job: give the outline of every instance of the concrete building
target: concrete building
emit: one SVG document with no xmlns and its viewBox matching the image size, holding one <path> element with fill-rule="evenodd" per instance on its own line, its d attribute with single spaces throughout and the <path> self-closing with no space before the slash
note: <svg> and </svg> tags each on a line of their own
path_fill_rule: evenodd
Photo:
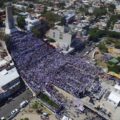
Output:
<svg viewBox="0 0 120 120">
<path fill-rule="evenodd" d="M 19 4 L 13 4 L 14 7 L 19 10 L 26 10 L 27 8 L 27 6 Z"/>
<path fill-rule="evenodd" d="M 14 68 L 14 63 L 12 61 L 11 57 L 8 52 L 6 48 L 5 42 L 4 41 L 0 41 L 0 101 L 8 97 L 18 90 L 19 89 L 21 84 L 20 83 L 20 78 L 18 73 L 15 67 Z"/>
<path fill-rule="evenodd" d="M 60 120 L 72 120 L 72 119 L 66 116 L 62 116 L 64 117 Z"/>
<path fill-rule="evenodd" d="M 108 100 L 112 103 L 117 107 L 119 105 L 120 101 L 120 85 L 116 84 L 114 87 L 114 89 L 110 94 L 108 97 Z"/>
<path fill-rule="evenodd" d="M 120 85 L 116 84 L 114 87 L 114 89 L 113 89 L 108 97 L 108 101 L 116 107 L 118 107 L 118 106 L 120 102 Z"/>
<path fill-rule="evenodd" d="M 109 96 L 108 99 L 110 102 L 111 102 L 117 107 L 120 102 L 120 94 L 116 92 L 112 91 Z"/>
<path fill-rule="evenodd" d="M 119 20 L 114 24 L 113 31 L 120 32 L 120 20 Z"/>
<path fill-rule="evenodd" d="M 4 68 L 1 72 L 0 70 L 0 100 L 1 100 L 8 97 L 12 94 L 17 91 L 20 86 L 19 74 L 18 73 L 15 67 L 9 70 L 5 69 Z"/>
<path fill-rule="evenodd" d="M 26 29 L 29 31 L 31 31 L 33 27 L 38 26 L 40 23 L 39 19 L 37 19 L 33 17 L 29 14 L 27 18 L 25 19 L 26 25 Z"/>
<path fill-rule="evenodd" d="M 10 34 L 15 31 L 16 31 L 14 23 L 14 20 L 12 12 L 12 7 L 11 3 L 8 3 L 6 7 L 6 19 L 5 23 L 6 25 L 5 30 L 5 34 Z"/>
<path fill-rule="evenodd" d="M 75 18 L 75 13 L 73 12 L 69 12 L 65 14 L 65 19 L 67 24 L 68 23 L 72 22 Z"/>
<path fill-rule="evenodd" d="M 72 35 L 67 31 L 65 31 L 65 27 L 61 26 L 56 26 L 52 29 L 50 29 L 46 35 L 48 38 L 53 39 L 54 39 L 57 44 L 58 48 L 60 48 L 67 51 L 68 48 L 69 50 L 71 43 Z"/>
</svg>

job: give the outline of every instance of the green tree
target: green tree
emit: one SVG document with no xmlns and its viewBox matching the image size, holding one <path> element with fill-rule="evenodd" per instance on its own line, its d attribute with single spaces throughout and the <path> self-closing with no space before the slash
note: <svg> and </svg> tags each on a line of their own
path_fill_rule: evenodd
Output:
<svg viewBox="0 0 120 120">
<path fill-rule="evenodd" d="M 61 24 L 62 26 L 66 24 L 66 20 L 65 17 L 62 17 L 61 20 Z"/>
<path fill-rule="evenodd" d="M 120 57 L 119 57 L 117 59 L 120 63 Z"/>
<path fill-rule="evenodd" d="M 65 2 L 62 2 L 58 4 L 58 7 L 62 9 L 64 9 L 65 5 Z"/>
<path fill-rule="evenodd" d="M 108 14 L 107 13 L 107 12 L 106 8 L 102 7 L 100 8 L 95 8 L 93 14 L 95 17 L 96 15 L 96 18 L 100 17 L 100 16 Z"/>
<path fill-rule="evenodd" d="M 80 12 L 84 15 L 88 14 L 88 6 L 87 5 L 85 6 L 81 6 L 79 9 Z"/>
<path fill-rule="evenodd" d="M 107 34 L 105 30 L 99 30 L 98 28 L 94 28 L 90 30 L 89 33 L 90 36 L 89 37 L 90 40 L 95 42 L 99 41 L 99 38 L 101 38 L 105 36 Z"/>
<path fill-rule="evenodd" d="M 29 4 L 29 8 L 34 8 L 34 5 L 33 4 Z"/>
<path fill-rule="evenodd" d="M 115 38 L 119 39 L 120 37 L 120 33 L 118 32 L 112 31 L 108 31 L 107 35 L 112 38 Z"/>
<path fill-rule="evenodd" d="M 49 11 L 50 12 L 47 12 L 44 14 L 43 15 L 47 20 L 48 21 L 50 26 L 53 27 L 55 22 L 59 21 L 61 18 L 60 16 Z"/>
<path fill-rule="evenodd" d="M 29 120 L 29 118 L 24 118 L 24 120 Z"/>
<path fill-rule="evenodd" d="M 101 42 L 98 46 L 98 47 L 102 53 L 104 53 L 108 52 L 108 48 L 106 46 L 104 42 Z"/>
<path fill-rule="evenodd" d="M 120 42 L 119 42 L 115 44 L 115 48 L 120 49 Z"/>
<path fill-rule="evenodd" d="M 116 8 L 114 4 L 109 4 L 108 9 L 108 10 L 110 13 L 114 13 L 115 8 Z"/>
<path fill-rule="evenodd" d="M 34 101 L 32 105 L 32 108 L 37 110 L 38 108 L 39 110 L 40 106 L 42 106 L 40 102 L 38 101 Z"/>
<path fill-rule="evenodd" d="M 3 24 L 3 22 L 0 18 L 0 26 L 4 25 Z"/>
<path fill-rule="evenodd" d="M 47 11 L 47 6 L 45 6 L 43 11 L 42 14 L 45 14 Z"/>
<path fill-rule="evenodd" d="M 112 29 L 115 23 L 115 21 L 116 23 L 119 18 L 120 20 L 120 15 L 112 15 L 107 23 L 107 28 L 106 26 L 107 31 L 109 28 Z"/>
<path fill-rule="evenodd" d="M 25 29 L 25 18 L 21 16 L 20 15 L 17 19 L 17 24 L 19 28 L 24 29 Z"/>
<path fill-rule="evenodd" d="M 35 36 L 35 37 L 40 38 L 41 34 L 40 32 L 37 28 L 33 28 L 32 31 Z"/>
</svg>

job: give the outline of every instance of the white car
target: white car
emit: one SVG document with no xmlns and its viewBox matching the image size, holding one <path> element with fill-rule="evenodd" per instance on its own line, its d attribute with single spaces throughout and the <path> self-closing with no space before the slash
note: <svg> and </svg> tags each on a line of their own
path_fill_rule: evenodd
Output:
<svg viewBox="0 0 120 120">
<path fill-rule="evenodd" d="M 20 103 L 20 108 L 21 108 L 25 107 L 28 103 L 28 101 L 26 100 Z"/>
<path fill-rule="evenodd" d="M 1 117 L 0 120 L 5 120 L 5 117 Z"/>
<path fill-rule="evenodd" d="M 15 115 L 20 111 L 18 109 L 14 109 L 11 113 L 11 115 Z"/>
</svg>

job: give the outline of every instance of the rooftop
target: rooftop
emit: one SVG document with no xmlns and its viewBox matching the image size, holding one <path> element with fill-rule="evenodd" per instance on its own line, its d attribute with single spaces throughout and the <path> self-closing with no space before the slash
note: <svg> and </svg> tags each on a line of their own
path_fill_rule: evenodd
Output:
<svg viewBox="0 0 120 120">
<path fill-rule="evenodd" d="M 0 72 L 0 87 L 2 87 L 12 81 L 19 77 L 19 75 L 16 69 L 17 68 L 14 68 L 8 71 L 4 69 L 4 70 Z"/>
<path fill-rule="evenodd" d="M 114 58 L 110 60 L 111 63 L 116 64 L 119 62 L 116 58 Z"/>
</svg>

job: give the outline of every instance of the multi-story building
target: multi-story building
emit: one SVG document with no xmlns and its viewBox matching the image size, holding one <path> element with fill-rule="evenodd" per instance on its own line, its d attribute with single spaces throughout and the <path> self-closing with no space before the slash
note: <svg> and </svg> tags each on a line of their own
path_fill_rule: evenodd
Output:
<svg viewBox="0 0 120 120">
<path fill-rule="evenodd" d="M 39 19 L 37 19 L 33 17 L 29 14 L 27 18 L 25 19 L 26 25 L 26 29 L 29 31 L 31 31 L 33 27 L 41 25 L 40 24 L 40 23 Z"/>
<path fill-rule="evenodd" d="M 14 93 L 19 89 L 21 84 L 20 83 L 20 78 L 18 73 L 15 67 L 14 68 L 14 63 L 12 61 L 11 57 L 7 51 L 6 46 L 4 41 L 0 41 L 0 101 L 8 97 Z"/>
<path fill-rule="evenodd" d="M 59 48 L 64 49 L 64 50 L 70 47 L 71 43 L 72 35 L 67 31 L 68 30 L 64 28 L 66 27 L 60 26 L 56 26 L 52 29 L 50 29 L 46 35 L 48 38 L 53 39 L 54 39 Z"/>
</svg>

